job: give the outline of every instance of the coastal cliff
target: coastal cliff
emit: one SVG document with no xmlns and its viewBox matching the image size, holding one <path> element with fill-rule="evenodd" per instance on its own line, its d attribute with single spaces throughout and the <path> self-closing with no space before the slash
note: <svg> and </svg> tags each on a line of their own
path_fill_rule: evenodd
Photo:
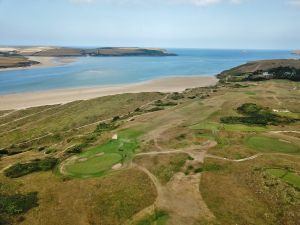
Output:
<svg viewBox="0 0 300 225">
<path fill-rule="evenodd" d="M 292 59 L 283 59 L 281 60 L 263 60 L 251 62 L 242 65 L 223 72 L 216 76 L 222 81 L 238 82 L 241 81 L 257 81 L 264 80 L 279 79 L 283 79 L 295 81 L 300 81 L 300 60 Z"/>
</svg>

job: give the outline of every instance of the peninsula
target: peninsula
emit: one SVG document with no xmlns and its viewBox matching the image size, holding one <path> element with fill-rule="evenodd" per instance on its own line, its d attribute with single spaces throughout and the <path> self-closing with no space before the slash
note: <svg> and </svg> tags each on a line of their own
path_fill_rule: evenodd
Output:
<svg viewBox="0 0 300 225">
<path fill-rule="evenodd" d="M 112 57 L 135 56 L 149 56 L 153 57 L 172 56 L 176 56 L 176 54 L 170 53 L 167 50 L 158 48 L 149 48 L 127 47 L 114 47 L 92 48 L 80 48 L 58 47 L 0 47 L 0 69 L 23 67 L 26 67 L 39 64 L 41 60 L 33 61 L 29 57 L 43 57 L 83 57 L 87 56 L 98 57 Z"/>
</svg>

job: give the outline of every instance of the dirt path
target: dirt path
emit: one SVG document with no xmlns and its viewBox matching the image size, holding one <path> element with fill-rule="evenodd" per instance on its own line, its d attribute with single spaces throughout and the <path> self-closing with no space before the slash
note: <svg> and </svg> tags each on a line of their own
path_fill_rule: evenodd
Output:
<svg viewBox="0 0 300 225">
<path fill-rule="evenodd" d="M 209 158 L 219 159 L 228 161 L 237 162 L 242 162 L 252 160 L 258 157 L 264 155 L 261 153 L 254 155 L 246 158 L 234 160 L 235 159 L 230 159 L 217 156 L 209 154 L 206 154 L 206 157 Z"/>
<path fill-rule="evenodd" d="M 155 185 L 158 195 L 154 205 L 147 208 L 136 214 L 128 224 L 132 224 L 147 215 L 153 213 L 154 209 L 161 209 L 167 211 L 169 214 L 168 225 L 193 225 L 204 219 L 206 221 L 214 220 L 214 216 L 205 203 L 201 195 L 199 186 L 200 184 L 201 174 L 196 174 L 186 175 L 182 172 L 176 173 L 170 181 L 166 185 L 162 185 L 156 177 L 148 170 L 140 165 L 133 164 L 131 165 L 146 173 Z M 140 153 L 136 155 L 142 155 L 147 156 L 165 154 L 187 153 L 192 157 L 195 162 L 203 163 L 207 149 L 217 144 L 210 141 L 205 143 L 202 145 L 196 145 L 177 150 L 174 149 L 155 152 Z"/>
<path fill-rule="evenodd" d="M 283 133 L 296 133 L 300 134 L 300 131 L 270 131 L 270 133 L 276 133 L 274 134 Z"/>
</svg>

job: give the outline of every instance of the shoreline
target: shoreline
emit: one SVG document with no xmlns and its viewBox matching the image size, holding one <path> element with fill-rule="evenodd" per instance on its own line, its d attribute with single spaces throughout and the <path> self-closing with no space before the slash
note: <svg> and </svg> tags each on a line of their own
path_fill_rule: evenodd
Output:
<svg viewBox="0 0 300 225">
<path fill-rule="evenodd" d="M 43 68 L 54 67 L 66 65 L 66 64 L 71 63 L 76 61 L 76 58 L 74 57 L 54 57 L 36 56 L 28 56 L 27 58 L 32 61 L 36 61 L 40 63 L 38 64 L 37 64 L 25 67 L 20 67 L 2 68 L 1 67 L 0 72 L 3 71 L 8 71 L 25 70 Z"/>
<path fill-rule="evenodd" d="M 112 95 L 128 93 L 153 92 L 181 92 L 188 88 L 202 87 L 214 85 L 219 81 L 215 76 L 176 76 L 174 77 L 167 77 L 148 81 L 130 84 L 114 85 L 98 86 L 78 88 L 73 88 L 61 89 L 42 91 L 19 93 L 14 94 L 0 95 L 0 110 L 22 109 L 39 106 L 46 105 L 63 104 L 78 100 L 86 100 L 94 98 Z"/>
</svg>

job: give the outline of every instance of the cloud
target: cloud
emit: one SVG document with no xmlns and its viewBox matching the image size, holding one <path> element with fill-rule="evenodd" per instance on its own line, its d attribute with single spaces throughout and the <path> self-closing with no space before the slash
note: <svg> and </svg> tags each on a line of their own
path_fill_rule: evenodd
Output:
<svg viewBox="0 0 300 225">
<path fill-rule="evenodd" d="M 300 0 L 290 0 L 287 2 L 291 5 L 300 6 Z"/>
<path fill-rule="evenodd" d="M 69 2 L 74 3 L 92 3 L 96 1 L 97 0 L 69 0 Z"/>
<path fill-rule="evenodd" d="M 198 6 L 205 6 L 219 3 L 223 0 L 190 0 L 190 3 Z M 188 1 L 184 0 L 186 1 L 181 1 L 183 2 L 187 2 L 188 4 Z"/>
<path fill-rule="evenodd" d="M 184 4 L 206 7 L 204 6 L 214 5 L 220 3 L 229 3 L 238 4 L 242 2 L 244 0 L 150 0 L 142 2 L 144 3 L 157 3 L 159 4 L 163 2 L 170 4 Z M 141 2 L 136 0 L 67 0 L 71 3 L 79 4 L 78 3 L 84 4 L 86 3 L 87 4 L 96 2 L 105 3 L 112 3 L 131 4 L 140 4 Z"/>
</svg>

